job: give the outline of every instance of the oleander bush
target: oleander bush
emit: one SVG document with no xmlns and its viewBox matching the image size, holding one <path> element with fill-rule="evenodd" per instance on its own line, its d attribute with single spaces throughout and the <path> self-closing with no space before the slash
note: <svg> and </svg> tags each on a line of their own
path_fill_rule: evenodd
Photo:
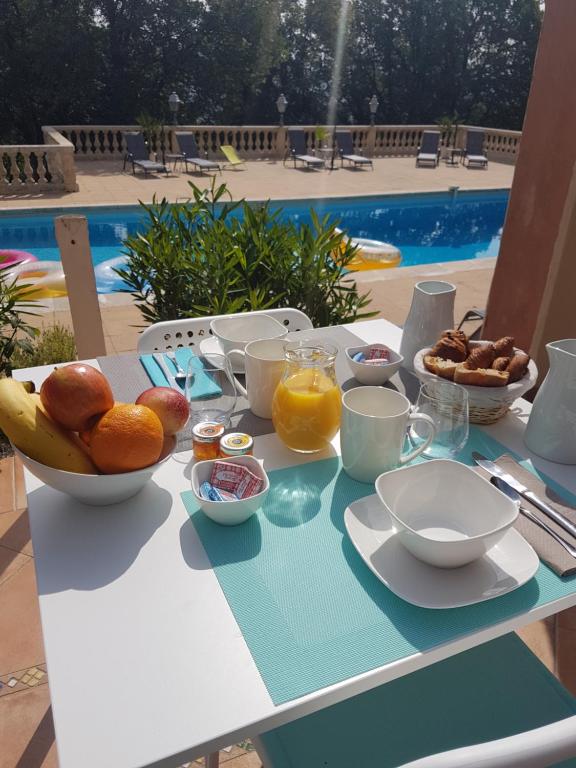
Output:
<svg viewBox="0 0 576 768">
<path fill-rule="evenodd" d="M 285 307 L 298 308 L 308 315 L 316 327 L 350 322 L 376 314 L 364 311 L 369 303 L 369 294 L 359 294 L 354 275 L 346 270 L 356 250 L 335 227 L 336 223 L 311 211 L 311 225 L 280 220 L 280 211 L 271 207 L 270 201 L 258 206 L 250 205 L 244 201 L 232 202 L 225 184 L 203 191 L 191 183 L 192 197 L 187 203 L 171 204 L 164 200 L 142 205 L 147 217 L 147 230 L 125 239 L 124 244 L 128 257 L 126 266 L 116 271 L 127 285 L 145 321 L 152 323 L 183 318 Z"/>
<path fill-rule="evenodd" d="M 42 330 L 36 338 L 30 343 L 26 349 L 17 349 L 13 355 L 11 365 L 12 369 L 63 363 L 77 359 L 74 335 L 66 326 L 56 324 Z"/>
<path fill-rule="evenodd" d="M 37 302 L 26 298 L 26 286 L 17 283 L 10 273 L 11 266 L 0 267 L 0 376 L 9 374 L 14 366 L 13 359 L 16 354 L 27 352 L 32 349 L 32 342 L 38 333 L 37 329 L 31 326 L 25 317 L 34 315 L 33 309 L 39 306 Z"/>
</svg>

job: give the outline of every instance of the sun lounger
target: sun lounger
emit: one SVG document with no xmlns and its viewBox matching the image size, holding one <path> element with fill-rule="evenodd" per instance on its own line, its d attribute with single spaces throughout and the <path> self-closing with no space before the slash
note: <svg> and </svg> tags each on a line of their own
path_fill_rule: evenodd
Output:
<svg viewBox="0 0 576 768">
<path fill-rule="evenodd" d="M 354 153 L 351 131 L 336 131 L 336 141 L 341 160 L 342 168 L 344 165 L 344 161 L 346 160 L 355 167 L 360 166 L 369 166 L 373 169 L 373 163 L 371 159 Z"/>
<path fill-rule="evenodd" d="M 201 172 L 211 170 L 222 171 L 219 163 L 201 157 L 194 135 L 186 132 L 175 132 L 175 136 L 177 140 L 179 148 L 186 166 L 186 171 L 188 171 L 188 163 L 196 167 Z"/>
<path fill-rule="evenodd" d="M 228 161 L 224 165 L 236 167 L 245 164 L 245 160 L 239 157 L 235 149 L 232 145 L 221 145 L 220 149 L 225 156 Z"/>
<path fill-rule="evenodd" d="M 128 162 L 132 164 L 132 169 L 134 176 L 136 168 L 140 168 L 146 175 L 150 172 L 162 172 L 167 173 L 167 169 L 164 163 L 149 160 L 149 152 L 144 141 L 143 134 L 138 132 L 125 132 L 123 135 L 126 147 L 126 152 L 124 157 L 123 170 L 124 171 Z"/>
<path fill-rule="evenodd" d="M 308 167 L 319 168 L 324 167 L 325 163 L 324 159 L 318 158 L 312 155 L 307 154 L 305 136 L 302 130 L 290 129 L 288 133 L 290 149 L 287 156 L 293 159 L 295 169 L 297 161 L 304 163 Z"/>
<path fill-rule="evenodd" d="M 484 131 L 467 130 L 467 139 L 465 151 L 465 160 L 467 166 L 474 165 L 479 166 L 486 169 L 488 164 L 488 159 L 484 153 L 483 147 L 484 141 Z"/>
<path fill-rule="evenodd" d="M 416 159 L 416 166 L 418 167 L 423 164 L 432 164 L 435 168 L 438 164 L 440 151 L 439 150 L 439 146 L 441 134 L 437 131 L 424 131 L 422 135 L 422 141 Z"/>
</svg>

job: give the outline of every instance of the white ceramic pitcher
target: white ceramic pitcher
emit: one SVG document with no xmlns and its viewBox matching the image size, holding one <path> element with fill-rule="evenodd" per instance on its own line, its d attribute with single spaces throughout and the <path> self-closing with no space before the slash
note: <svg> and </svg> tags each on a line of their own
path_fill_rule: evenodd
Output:
<svg viewBox="0 0 576 768">
<path fill-rule="evenodd" d="M 413 362 L 415 354 L 421 349 L 433 345 L 438 339 L 443 330 L 454 328 L 454 304 L 456 289 L 454 285 L 448 282 L 431 280 L 416 283 L 414 290 L 412 302 L 404 327 L 400 349 L 400 353 L 404 359 L 403 366 L 409 370 L 413 370 Z"/>
<path fill-rule="evenodd" d="M 534 401 L 524 438 L 527 447 L 536 454 L 551 461 L 566 464 L 576 464 L 576 339 L 566 339 L 548 343 L 546 347 L 550 364 L 548 373 Z"/>
</svg>

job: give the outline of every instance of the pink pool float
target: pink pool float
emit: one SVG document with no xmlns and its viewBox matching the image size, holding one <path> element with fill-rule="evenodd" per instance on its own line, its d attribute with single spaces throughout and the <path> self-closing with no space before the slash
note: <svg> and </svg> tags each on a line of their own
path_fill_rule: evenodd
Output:
<svg viewBox="0 0 576 768">
<path fill-rule="evenodd" d="M 17 264 L 22 264 L 37 261 L 37 257 L 30 253 L 25 251 L 10 249 L 0 249 L 0 268 Z"/>
</svg>

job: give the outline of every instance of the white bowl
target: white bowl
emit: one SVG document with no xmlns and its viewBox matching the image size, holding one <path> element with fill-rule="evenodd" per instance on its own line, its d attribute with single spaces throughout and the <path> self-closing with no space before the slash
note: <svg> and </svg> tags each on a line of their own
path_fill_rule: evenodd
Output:
<svg viewBox="0 0 576 768">
<path fill-rule="evenodd" d="M 499 491 L 468 466 L 452 460 L 433 460 L 409 466 L 381 474 L 376 481 L 377 493 L 390 515 L 400 541 L 417 559 L 440 568 L 453 568 L 465 565 L 481 557 L 500 540 L 518 517 L 518 505 Z"/>
<path fill-rule="evenodd" d="M 254 340 L 261 339 L 282 338 L 288 333 L 287 329 L 273 317 L 264 313 L 260 314 L 248 314 L 244 317 L 236 316 L 217 318 L 210 322 L 210 327 L 214 336 L 216 336 L 225 355 L 233 349 L 244 349 L 247 343 Z"/>
<path fill-rule="evenodd" d="M 362 384 L 375 386 L 383 384 L 389 380 L 399 369 L 404 359 L 403 356 L 392 350 L 384 344 L 374 343 L 353 347 L 349 347 L 345 349 L 346 358 L 349 366 L 355 378 Z M 381 365 L 373 365 L 362 362 L 354 361 L 353 356 L 359 352 L 366 352 L 372 348 L 376 348 L 388 350 L 389 354 L 389 362 Z"/>
<path fill-rule="evenodd" d="M 72 497 L 86 504 L 96 506 L 103 506 L 118 503 L 126 500 L 138 493 L 152 477 L 158 468 L 170 458 L 172 451 L 168 451 L 158 462 L 145 468 L 126 473 L 110 474 L 81 474 L 52 468 L 31 458 L 14 446 L 14 451 L 20 458 L 27 469 L 36 477 L 47 485 Z"/>
<path fill-rule="evenodd" d="M 262 505 L 267 497 L 270 486 L 268 477 L 259 461 L 249 454 L 233 458 L 219 459 L 217 460 L 246 466 L 252 473 L 263 479 L 264 483 L 263 489 L 257 494 L 248 498 L 228 501 L 212 501 L 204 499 L 199 493 L 199 489 L 202 483 L 210 479 L 214 460 L 201 461 L 194 464 L 192 468 L 191 479 L 192 490 L 203 512 L 216 523 L 229 526 L 241 524 L 251 517 Z"/>
</svg>

